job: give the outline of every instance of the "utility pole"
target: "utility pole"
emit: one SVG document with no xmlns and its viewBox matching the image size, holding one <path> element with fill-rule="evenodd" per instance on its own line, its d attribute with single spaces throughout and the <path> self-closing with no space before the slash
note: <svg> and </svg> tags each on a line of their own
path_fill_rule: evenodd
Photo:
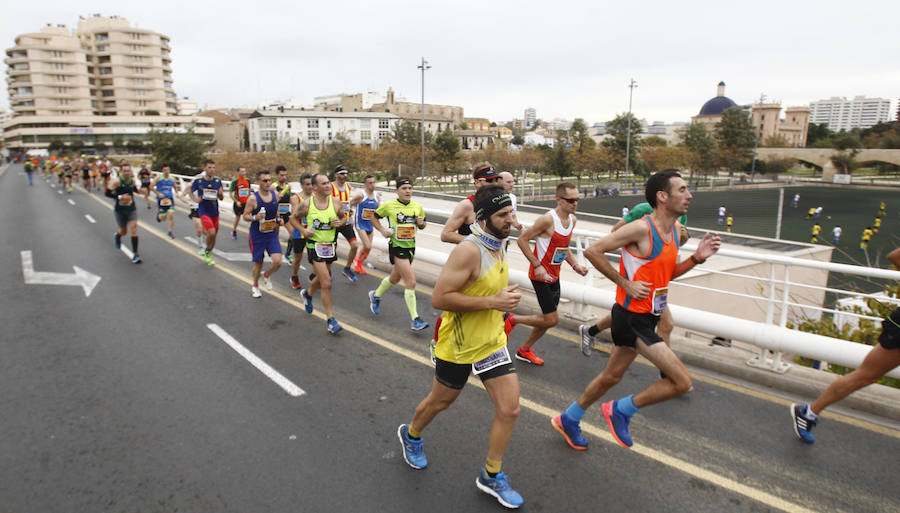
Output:
<svg viewBox="0 0 900 513">
<path fill-rule="evenodd" d="M 632 77 L 628 86 L 630 90 L 629 97 L 628 119 L 627 124 L 626 154 L 625 171 L 626 175 L 628 174 L 630 161 L 630 146 L 632 118 L 631 112 L 632 108 L 632 103 L 633 89 L 637 87 L 637 84 Z"/>
<path fill-rule="evenodd" d="M 421 124 L 420 128 L 421 140 L 421 163 L 422 185 L 424 188 L 425 180 L 425 125 L 424 106 L 425 108 L 424 99 L 424 84 L 425 70 L 432 68 L 422 56 L 421 63 L 417 68 L 417 69 L 421 70 Z"/>
<path fill-rule="evenodd" d="M 751 184 L 754 180 L 755 172 L 755 164 L 757 157 L 759 138 L 759 133 L 761 129 L 758 125 L 754 126 L 755 138 L 754 150 L 751 165 Z M 761 93 L 759 103 L 761 108 L 763 103 L 765 99 L 765 95 Z M 751 107 L 751 121 L 752 119 L 752 105 Z M 780 233 L 780 224 L 778 230 Z M 777 239 L 781 237 L 776 236 Z M 753 125 L 756 125 L 755 121 Z"/>
</svg>

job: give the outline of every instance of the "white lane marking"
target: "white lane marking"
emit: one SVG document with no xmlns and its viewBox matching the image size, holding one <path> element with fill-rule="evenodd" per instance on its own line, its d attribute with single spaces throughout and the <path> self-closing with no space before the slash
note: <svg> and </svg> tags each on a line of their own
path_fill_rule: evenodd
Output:
<svg viewBox="0 0 900 513">
<path fill-rule="evenodd" d="M 59 193 L 57 194 L 61 194 L 59 195 L 63 194 L 63 191 L 61 190 L 56 191 Z"/>
<path fill-rule="evenodd" d="M 56 184 L 51 184 L 51 188 L 56 188 Z"/>
<path fill-rule="evenodd" d="M 85 214 L 85 218 L 91 223 L 95 225 L 96 221 L 93 217 L 88 214 Z"/>
<path fill-rule="evenodd" d="M 73 201 L 70 197 L 68 200 L 67 198 L 67 201 L 69 204 L 74 206 L 75 204 L 74 199 Z"/>
<path fill-rule="evenodd" d="M 211 323 L 206 325 L 210 330 L 250 363 L 277 384 L 290 395 L 294 397 L 305 395 L 305 391 L 300 388 L 270 366 L 241 344 L 223 329 L 215 323 Z"/>
<path fill-rule="evenodd" d="M 130 249 L 126 247 L 124 243 L 122 243 L 120 247 L 120 249 L 129 259 L 133 259 L 134 254 Z"/>
<path fill-rule="evenodd" d="M 27 250 L 20 251 L 24 282 L 28 284 L 61 285 L 78 286 L 82 287 L 86 297 L 90 295 L 92 291 L 101 279 L 101 277 L 73 265 L 74 273 L 38 272 L 34 271 L 33 258 L 32 251 Z"/>
</svg>

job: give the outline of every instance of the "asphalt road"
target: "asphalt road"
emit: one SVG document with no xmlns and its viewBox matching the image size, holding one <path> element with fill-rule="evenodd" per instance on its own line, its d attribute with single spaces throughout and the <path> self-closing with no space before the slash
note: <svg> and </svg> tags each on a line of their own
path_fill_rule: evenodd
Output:
<svg viewBox="0 0 900 513">
<path fill-rule="evenodd" d="M 182 209 L 176 217 L 177 240 L 169 239 L 139 198 L 141 266 L 113 247 L 112 200 L 79 189 L 66 195 L 40 178 L 29 188 L 19 164 L 0 175 L 0 210 L 5 226 L 0 233 L 0 321 L 4 327 L 0 351 L 0 513 L 115 511 L 274 512 L 297 511 L 498 511 L 504 508 L 473 486 L 487 451 L 487 435 L 493 412 L 488 395 L 472 380 L 457 402 L 424 432 L 429 468 L 417 472 L 404 464 L 395 432 L 430 388 L 432 372 L 426 349 L 431 332 L 411 333 L 400 286 L 386 294 L 379 319 L 369 314 L 366 294 L 384 276 L 374 271 L 354 285 L 335 275 L 336 315 L 346 329 L 335 337 L 327 333 L 317 297 L 315 315 L 305 314 L 284 268 L 275 275 L 276 288 L 261 299 L 250 298 L 250 264 L 217 258 L 218 266 L 207 267 L 182 237 L 194 231 Z M 795 440 L 785 400 L 699 375 L 692 394 L 643 410 L 632 422 L 633 449 L 621 448 L 610 439 L 597 405 L 582 424 L 592 445 L 589 451 L 573 452 L 550 426 L 549 419 L 570 404 L 606 361 L 602 353 L 584 359 L 571 333 L 554 333 L 536 346 L 548 364 L 540 368 L 519 362 L 523 409 L 503 466 L 530 511 L 679 512 L 842 511 L 865 512 L 899 511 L 900 432 L 838 415 L 826 416 L 815 431 L 818 441 L 812 447 Z M 24 284 L 20 251 L 31 250 L 36 272 L 71 273 L 73 264 L 102 277 L 88 297 L 80 287 Z M 207 328 L 214 323 L 304 392 L 290 395 Z M 636 362 L 610 399 L 639 391 L 656 377 L 655 368 Z M 217 247 L 228 252 L 247 252 L 246 230 L 233 242 L 226 230 Z M 436 316 L 425 289 L 418 293 L 420 315 L 432 324 Z M 522 327 L 513 332 L 511 347 L 517 347 L 528 333 Z"/>
</svg>

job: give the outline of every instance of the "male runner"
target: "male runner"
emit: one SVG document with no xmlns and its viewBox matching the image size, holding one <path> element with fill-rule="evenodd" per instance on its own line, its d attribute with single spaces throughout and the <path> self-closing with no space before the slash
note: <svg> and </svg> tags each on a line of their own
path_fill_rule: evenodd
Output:
<svg viewBox="0 0 900 513">
<path fill-rule="evenodd" d="M 560 284 L 559 279 L 562 263 L 566 262 L 580 275 L 585 276 L 589 269 L 577 263 L 568 248 L 576 222 L 575 212 L 579 199 L 577 187 L 573 183 L 563 182 L 556 187 L 556 196 L 557 206 L 540 217 L 518 237 L 517 242 L 519 249 L 529 262 L 528 276 L 533 286 L 542 314 L 523 345 L 516 352 L 516 358 L 539 366 L 545 363 L 533 350 L 533 346 L 546 331 L 558 323 L 558 315 L 557 311 L 560 298 Z M 529 246 L 530 241 L 536 241 L 533 253 Z M 517 323 L 523 322 L 521 318 L 517 317 Z"/>
<path fill-rule="evenodd" d="M 444 226 L 441 233 L 441 241 L 457 244 L 463 240 L 471 233 L 470 226 L 476 221 L 473 203 L 474 194 L 460 201 L 456 206 Z M 475 186 L 476 192 L 486 184 L 500 182 L 501 178 L 490 163 L 484 163 L 477 166 L 473 174 L 473 181 Z"/>
<path fill-rule="evenodd" d="M 199 205 L 198 211 L 202 222 L 206 239 L 204 257 L 207 265 L 212 266 L 216 263 L 212 258 L 211 254 L 216 242 L 219 222 L 219 216 L 218 201 L 224 199 L 223 185 L 220 179 L 215 176 L 215 162 L 208 159 L 203 164 L 204 174 L 199 178 L 194 180 L 191 185 L 192 197 Z"/>
<path fill-rule="evenodd" d="M 286 230 L 290 232 L 289 222 L 291 211 L 291 186 L 288 180 L 288 173 L 286 167 L 282 165 L 278 165 L 275 169 L 277 179 L 277 183 L 272 186 L 277 196 L 278 208 L 278 215 L 282 220 Z M 285 257 L 291 262 L 291 245 L 289 244 Z M 278 239 L 280 245 L 280 227 L 277 231 L 279 236 Z"/>
<path fill-rule="evenodd" d="M 301 257 L 304 249 L 308 242 L 304 237 L 301 231 L 302 228 L 307 228 L 307 223 L 305 217 L 299 219 L 291 215 L 289 222 L 291 226 L 291 239 L 290 244 L 293 248 L 294 257 L 291 261 L 291 284 L 293 289 L 300 289 L 301 285 L 299 280 L 298 273 L 301 263 Z M 300 178 L 301 192 L 292 194 L 291 201 L 291 208 L 292 214 L 296 213 L 300 206 L 310 198 L 313 194 L 312 175 L 308 173 L 304 173 Z"/>
<path fill-rule="evenodd" d="M 201 255 L 205 255 L 206 251 L 204 245 L 203 239 L 204 229 L 199 212 L 199 205 L 194 199 L 192 193 L 192 188 L 193 182 L 184 184 L 178 197 L 185 203 L 189 205 L 190 210 L 188 217 L 193 223 L 195 230 L 197 239 L 197 243 L 200 248 L 198 252 Z"/>
<path fill-rule="evenodd" d="M 665 308 L 669 281 L 703 262 L 719 250 L 720 237 L 707 235 L 699 242 L 697 251 L 688 259 L 677 263 L 679 243 L 676 221 L 677 217 L 686 213 L 692 197 L 687 184 L 675 170 L 665 170 L 652 175 L 647 181 L 645 195 L 655 212 L 637 222 L 630 223 L 593 244 L 585 252 L 586 258 L 602 273 L 617 285 L 616 303 L 612 310 L 612 331 L 614 346 L 605 369 L 562 414 L 552 419 L 553 426 L 574 450 L 586 450 L 589 442 L 581 436 L 579 423 L 590 406 L 620 381 L 639 352 L 667 375 L 637 394 L 604 403 L 601 408 L 614 439 L 623 446 L 629 447 L 633 444 L 627 428 L 631 417 L 642 408 L 680 395 L 690 390 L 691 378 L 685 366 L 654 331 L 660 315 Z M 623 248 L 618 274 L 603 254 Z"/>
<path fill-rule="evenodd" d="M 346 239 L 350 247 L 347 258 L 346 264 L 342 270 L 343 275 L 352 282 L 356 282 L 358 278 L 350 266 L 355 259 L 358 251 L 359 246 L 352 225 L 353 212 L 350 205 L 351 193 L 351 188 L 348 182 L 348 169 L 342 165 L 338 165 L 334 171 L 334 181 L 331 185 L 333 196 L 341 201 L 347 219 L 347 223 L 338 228 L 338 232 Z"/>
<path fill-rule="evenodd" d="M 367 175 L 364 179 L 364 189 L 357 192 L 350 201 L 351 208 L 355 208 L 355 226 L 357 235 L 362 243 L 362 247 L 353 261 L 353 270 L 359 274 L 368 274 L 363 266 L 372 249 L 374 227 L 373 223 L 375 211 L 381 203 L 381 193 L 375 191 L 375 178 L 371 175 Z"/>
<path fill-rule="evenodd" d="M 883 376 L 900 365 L 900 308 L 896 308 L 882 323 L 882 332 L 879 337 L 879 344 L 869 351 L 858 369 L 837 379 L 811 404 L 791 404 L 794 431 L 798 438 L 807 443 L 814 443 L 815 439 L 811 432 L 817 422 L 819 414 L 827 407 L 843 399 L 852 393 L 879 380 Z M 900 268 L 900 247 L 887 254 L 888 259 L 896 268 Z"/>
<path fill-rule="evenodd" d="M 169 165 L 163 165 L 161 169 L 161 174 L 152 182 L 151 189 L 156 194 L 158 206 L 157 222 L 161 222 L 165 218 L 168 223 L 168 236 L 174 239 L 174 217 L 175 213 L 174 194 L 176 186 L 175 181 L 171 175 Z"/>
<path fill-rule="evenodd" d="M 81 164 L 81 172 L 82 184 L 86 191 L 89 192 L 91 191 L 90 185 L 91 183 L 90 166 L 87 160 L 83 159 L 80 164 Z"/>
<path fill-rule="evenodd" d="M 72 180 L 73 174 L 72 165 L 66 164 L 63 168 L 63 184 L 67 192 L 67 193 L 71 194 L 73 189 L 72 184 Z"/>
<path fill-rule="evenodd" d="M 581 325 L 580 328 L 582 353 L 586 356 L 590 356 L 594 338 L 599 332 L 610 328 L 612 323 L 612 316 L 608 314 L 593 326 Z M 630 223 L 653 213 L 653 207 L 647 202 L 642 202 L 630 210 L 628 214 L 618 221 L 610 231 L 613 232 Z M 666 308 L 662 313 L 655 331 L 661 336 L 666 345 L 671 346 L 670 337 L 674 327 L 674 322 L 670 309 Z M 687 215 L 682 215 L 677 219 L 679 230 L 679 247 L 684 245 L 691 238 L 686 227 L 687 221 Z M 661 373 L 661 377 L 666 377 Z"/>
<path fill-rule="evenodd" d="M 503 312 L 515 310 L 521 298 L 516 285 L 508 286 L 508 265 L 504 258 L 504 240 L 508 235 L 512 224 L 510 199 L 499 185 L 480 188 L 474 197 L 477 224 L 472 224 L 472 232 L 451 253 L 437 281 L 432 298 L 433 307 L 444 311 L 436 351 L 435 375 L 430 393 L 419 404 L 410 423 L 399 425 L 398 432 L 404 459 L 412 468 L 421 469 L 428 465 L 421 434 L 439 412 L 448 408 L 460 394 L 469 376 L 473 371 L 481 380 L 495 406 L 495 414 L 490 431 L 487 459 L 476 480 L 479 489 L 495 497 L 505 507 L 518 509 L 525 501 L 510 485 L 508 478 L 502 471 L 502 460 L 520 411 L 519 400 L 520 387 L 514 364 L 506 347 Z"/>
<path fill-rule="evenodd" d="M 140 180 L 140 193 L 144 196 L 146 203 L 146 208 L 151 210 L 151 205 L 149 197 L 151 186 L 151 171 L 147 168 L 146 164 L 141 164 L 141 168 L 138 175 Z"/>
<path fill-rule="evenodd" d="M 33 186 L 33 174 L 35 170 L 35 165 L 30 161 L 26 161 L 24 166 L 28 181 L 29 186 Z"/>
<path fill-rule="evenodd" d="M 244 212 L 245 206 L 251 194 L 251 185 L 245 176 L 247 175 L 246 168 L 242 166 L 238 166 L 236 171 L 238 175 L 231 181 L 230 188 L 230 193 L 233 204 L 234 219 L 232 233 L 232 239 L 237 241 L 237 228 Z"/>
<path fill-rule="evenodd" d="M 247 201 L 243 214 L 244 220 L 250 222 L 249 241 L 253 265 L 252 272 L 253 284 L 251 290 L 252 298 L 260 298 L 262 295 L 259 289 L 259 279 L 263 264 L 266 251 L 273 262 L 263 274 L 264 283 L 267 290 L 272 290 L 271 275 L 278 270 L 282 262 L 282 251 L 278 235 L 278 227 L 284 222 L 278 212 L 278 199 L 271 189 L 271 173 L 265 170 L 257 172 L 256 177 L 259 191 L 254 192 Z"/>
<path fill-rule="evenodd" d="M 337 227 L 345 225 L 348 220 L 341 201 L 332 195 L 332 186 L 326 175 L 318 173 L 313 176 L 314 193 L 310 200 L 302 203 L 292 217 L 299 221 L 305 217 L 307 226 L 300 231 L 307 240 L 308 261 L 312 264 L 315 276 L 311 281 L 309 289 L 301 289 L 301 295 L 305 301 L 305 308 L 308 314 L 313 312 L 312 296 L 321 288 L 323 307 L 328 318 L 326 326 L 329 333 L 337 334 L 342 328 L 333 316 L 332 307 L 332 283 L 330 271 L 332 263 L 336 260 L 336 242 Z"/>
<path fill-rule="evenodd" d="M 380 205 L 374 213 L 376 219 L 373 223 L 382 235 L 389 240 L 389 258 L 393 267 L 391 273 L 383 279 L 377 289 L 369 291 L 370 309 L 374 315 L 379 315 L 381 298 L 388 289 L 402 278 L 404 282 L 404 298 L 411 317 L 411 331 L 421 331 L 430 325 L 418 316 L 415 292 L 416 281 L 412 266 L 415 253 L 415 239 L 417 231 L 425 228 L 426 224 L 424 208 L 418 203 L 412 200 L 413 188 L 411 177 L 397 177 L 397 198 Z M 380 220 L 387 217 L 390 230 L 384 228 Z"/>
<path fill-rule="evenodd" d="M 512 204 L 513 227 L 521 233 L 523 226 L 519 221 L 517 217 L 517 197 L 513 192 L 515 183 L 515 179 L 512 173 L 505 171 L 498 173 L 501 178 L 501 183 L 507 193 L 510 197 Z"/>
<path fill-rule="evenodd" d="M 131 234 L 131 242 L 133 254 L 132 262 L 138 264 L 142 262 L 142 258 L 138 255 L 138 230 L 135 200 L 135 194 L 138 190 L 135 184 L 130 164 L 124 161 L 119 168 L 119 176 L 110 181 L 105 193 L 107 197 L 114 198 L 115 202 L 114 212 L 118 228 L 114 238 L 116 250 L 121 247 L 121 237 L 125 235 L 128 230 Z"/>
</svg>

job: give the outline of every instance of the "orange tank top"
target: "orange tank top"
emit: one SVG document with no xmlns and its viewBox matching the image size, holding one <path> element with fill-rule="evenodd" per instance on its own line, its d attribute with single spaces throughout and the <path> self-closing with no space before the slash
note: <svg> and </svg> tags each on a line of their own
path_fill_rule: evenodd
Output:
<svg viewBox="0 0 900 513">
<path fill-rule="evenodd" d="M 617 287 L 616 298 L 617 303 L 625 309 L 635 313 L 652 313 L 659 316 L 666 307 L 667 299 L 668 285 L 671 279 L 676 265 L 679 248 L 679 241 L 677 233 L 674 227 L 670 236 L 670 242 L 666 242 L 649 214 L 635 222 L 643 222 L 647 224 L 652 243 L 651 248 L 647 255 L 640 256 L 632 254 L 627 248 L 623 248 L 620 260 L 619 271 L 622 276 L 631 281 L 641 281 L 650 283 L 651 292 L 647 298 L 640 300 L 630 297 L 621 287 Z"/>
</svg>

